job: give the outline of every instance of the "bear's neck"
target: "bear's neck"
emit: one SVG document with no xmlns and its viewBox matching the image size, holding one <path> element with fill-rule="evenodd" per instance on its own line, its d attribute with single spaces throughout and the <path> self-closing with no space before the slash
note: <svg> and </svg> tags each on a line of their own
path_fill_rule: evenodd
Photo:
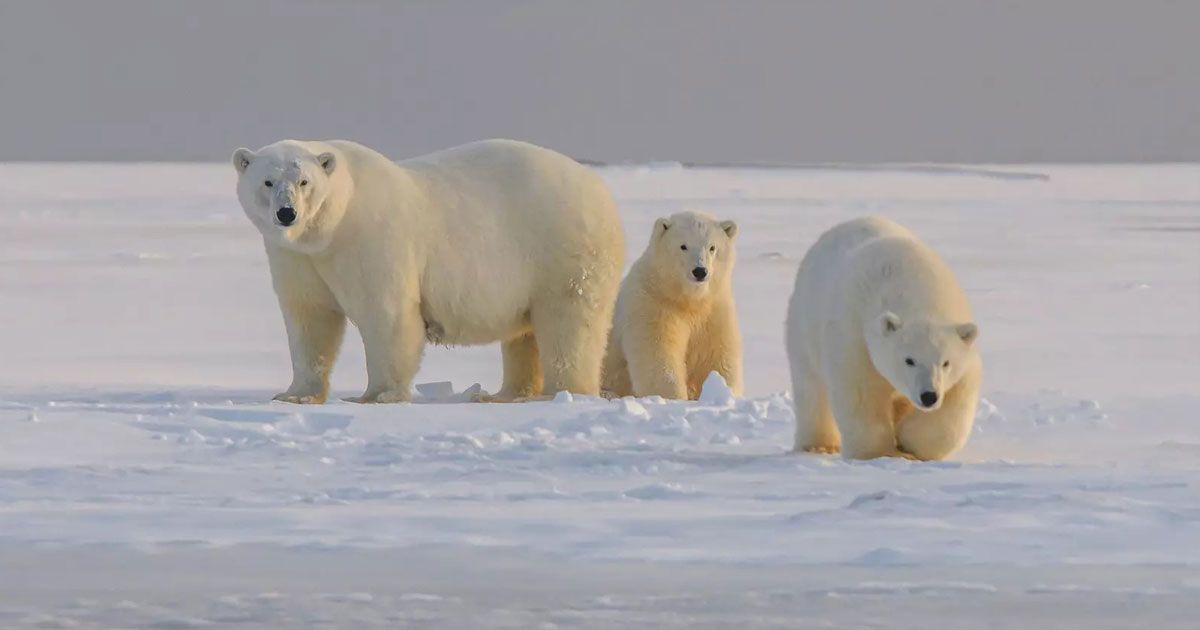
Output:
<svg viewBox="0 0 1200 630">
<path fill-rule="evenodd" d="M 676 309 L 694 315 L 701 315 L 709 311 L 717 296 L 721 296 L 726 289 L 727 282 L 722 282 L 716 279 L 710 280 L 711 284 L 703 291 L 694 291 L 687 281 L 681 278 L 676 274 L 669 274 L 658 271 L 648 284 L 648 291 L 658 300 L 671 305 Z"/>
</svg>

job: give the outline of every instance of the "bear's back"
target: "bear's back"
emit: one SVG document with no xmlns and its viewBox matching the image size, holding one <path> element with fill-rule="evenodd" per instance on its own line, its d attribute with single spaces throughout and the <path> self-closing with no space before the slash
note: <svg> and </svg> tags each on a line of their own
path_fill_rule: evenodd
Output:
<svg viewBox="0 0 1200 630">
<path fill-rule="evenodd" d="M 565 155 L 525 142 L 499 139 L 474 142 L 397 162 L 400 168 L 411 175 L 434 198 L 442 200 L 459 199 L 459 204 L 439 204 L 437 211 L 447 221 L 446 230 L 453 235 L 461 228 L 476 225 L 497 234 L 506 234 L 533 253 L 555 244 L 565 235 L 577 235 L 580 240 L 589 240 L 587 235 L 595 235 L 606 241 L 619 240 L 623 249 L 623 232 L 619 232 L 619 221 L 611 194 L 599 175 Z"/>
<path fill-rule="evenodd" d="M 877 316 L 885 310 L 892 310 L 904 317 L 930 317 L 952 321 L 970 321 L 971 313 L 965 295 L 949 267 L 934 250 L 923 243 L 908 229 L 888 219 L 880 217 L 864 217 L 839 224 L 821 235 L 804 257 L 799 268 L 788 310 L 788 335 L 818 342 L 834 328 L 848 327 L 847 330 L 859 330 L 863 321 Z"/>
<path fill-rule="evenodd" d="M 833 227 L 820 236 L 805 258 L 813 257 L 815 265 L 822 259 L 848 257 L 853 255 L 854 250 L 868 243 L 882 238 L 915 239 L 914 235 L 908 229 L 889 219 L 877 216 L 867 216 L 844 222 Z"/>
<path fill-rule="evenodd" d="M 855 308 L 866 311 L 865 316 L 872 316 L 889 309 L 904 318 L 950 321 L 969 321 L 973 318 L 965 294 L 949 266 L 937 252 L 905 228 L 885 219 L 872 222 L 873 234 L 845 251 L 844 267 L 847 281 L 855 293 L 849 298 L 859 303 Z"/>
<path fill-rule="evenodd" d="M 835 316 L 829 309 L 841 310 L 840 303 L 848 297 L 847 293 L 857 282 L 863 254 L 882 239 L 899 240 L 915 239 L 907 229 L 884 217 L 869 216 L 848 221 L 837 225 L 822 234 L 803 257 L 796 277 L 792 300 L 791 309 L 800 313 L 818 310 L 820 319 Z"/>
</svg>

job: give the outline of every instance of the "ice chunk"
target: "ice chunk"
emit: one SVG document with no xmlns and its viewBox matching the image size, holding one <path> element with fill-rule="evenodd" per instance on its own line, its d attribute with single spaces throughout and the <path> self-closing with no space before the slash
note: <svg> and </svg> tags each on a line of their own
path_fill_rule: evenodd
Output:
<svg viewBox="0 0 1200 630">
<path fill-rule="evenodd" d="M 429 401 L 443 401 L 451 399 L 455 393 L 452 382 L 448 381 L 441 381 L 439 382 L 422 383 L 415 386 L 418 393 L 425 399 Z"/>
</svg>

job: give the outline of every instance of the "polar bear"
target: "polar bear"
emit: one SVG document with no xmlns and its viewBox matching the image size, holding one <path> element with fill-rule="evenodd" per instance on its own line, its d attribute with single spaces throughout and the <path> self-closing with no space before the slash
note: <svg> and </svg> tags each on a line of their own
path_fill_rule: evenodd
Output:
<svg viewBox="0 0 1200 630">
<path fill-rule="evenodd" d="M 503 378 L 501 400 L 537 395 L 541 390 L 599 394 L 601 364 L 624 259 L 623 233 L 611 194 L 598 176 L 571 159 L 547 149 L 511 140 L 481 141 L 396 163 L 372 149 L 352 142 L 284 140 L 255 151 L 240 148 L 231 156 L 238 176 L 237 194 L 245 213 L 261 233 L 287 333 L 293 368 L 293 382 L 275 399 L 295 403 L 322 403 L 328 395 L 330 374 L 347 318 L 360 330 L 365 347 L 368 378 L 367 390 L 354 402 L 397 402 L 411 400 L 411 386 L 427 341 L 454 346 L 502 342 Z"/>
<path fill-rule="evenodd" d="M 973 423 L 981 380 L 981 361 L 974 344 L 978 333 L 966 295 L 943 260 L 905 228 L 885 218 L 867 217 L 840 224 L 821 236 L 802 260 L 787 311 L 786 342 L 792 377 L 796 424 L 795 447 L 797 451 L 838 452 L 853 460 L 898 455 L 924 460 L 943 459 L 964 445 Z"/>
<path fill-rule="evenodd" d="M 737 323 L 731 278 L 735 258 L 734 239 L 738 229 L 734 220 L 721 221 L 702 213 L 684 212 L 656 220 L 647 248 L 622 283 L 604 365 L 604 389 L 611 395 L 659 396 L 676 399 L 696 399 L 707 376 L 714 370 L 722 375 L 736 396 L 742 393 L 741 341 Z"/>
</svg>

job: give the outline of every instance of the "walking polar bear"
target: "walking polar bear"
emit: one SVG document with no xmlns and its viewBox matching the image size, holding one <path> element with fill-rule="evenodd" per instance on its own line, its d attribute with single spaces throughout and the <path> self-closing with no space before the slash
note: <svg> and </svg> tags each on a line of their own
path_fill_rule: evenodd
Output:
<svg viewBox="0 0 1200 630">
<path fill-rule="evenodd" d="M 735 396 L 742 393 L 741 344 L 732 289 L 732 271 L 735 259 L 734 240 L 738 228 L 732 220 L 721 221 L 702 213 L 684 212 L 656 220 L 647 249 L 634 264 L 621 287 L 604 366 L 604 391 L 613 395 L 659 396 L 676 399 L 696 399 L 707 376 L 714 370 L 723 376 Z"/>
<path fill-rule="evenodd" d="M 873 217 L 853 220 L 834 227 L 820 237 L 802 260 L 788 309 L 785 339 L 792 373 L 796 423 L 795 446 L 797 451 L 838 452 L 854 460 L 896 455 L 934 461 L 950 455 L 964 444 L 972 428 L 981 380 L 981 361 L 974 344 L 978 332 L 965 294 L 943 260 L 905 228 L 886 219 Z"/>
<path fill-rule="evenodd" d="M 357 402 L 410 401 L 412 385 L 426 342 L 469 345 L 502 342 L 503 384 L 498 399 L 513 399 L 562 390 L 584 394 L 599 394 L 601 364 L 624 259 L 623 233 L 611 194 L 598 176 L 566 156 L 532 145 L 503 139 L 478 142 L 397 163 L 371 149 L 349 141 L 284 141 L 257 150 L 239 149 L 231 156 L 239 176 L 237 195 L 249 219 L 262 234 L 274 286 L 283 315 L 293 367 L 293 382 L 275 399 L 295 403 L 323 403 L 328 396 L 330 374 L 348 318 L 362 332 L 369 383 Z"/>
</svg>

